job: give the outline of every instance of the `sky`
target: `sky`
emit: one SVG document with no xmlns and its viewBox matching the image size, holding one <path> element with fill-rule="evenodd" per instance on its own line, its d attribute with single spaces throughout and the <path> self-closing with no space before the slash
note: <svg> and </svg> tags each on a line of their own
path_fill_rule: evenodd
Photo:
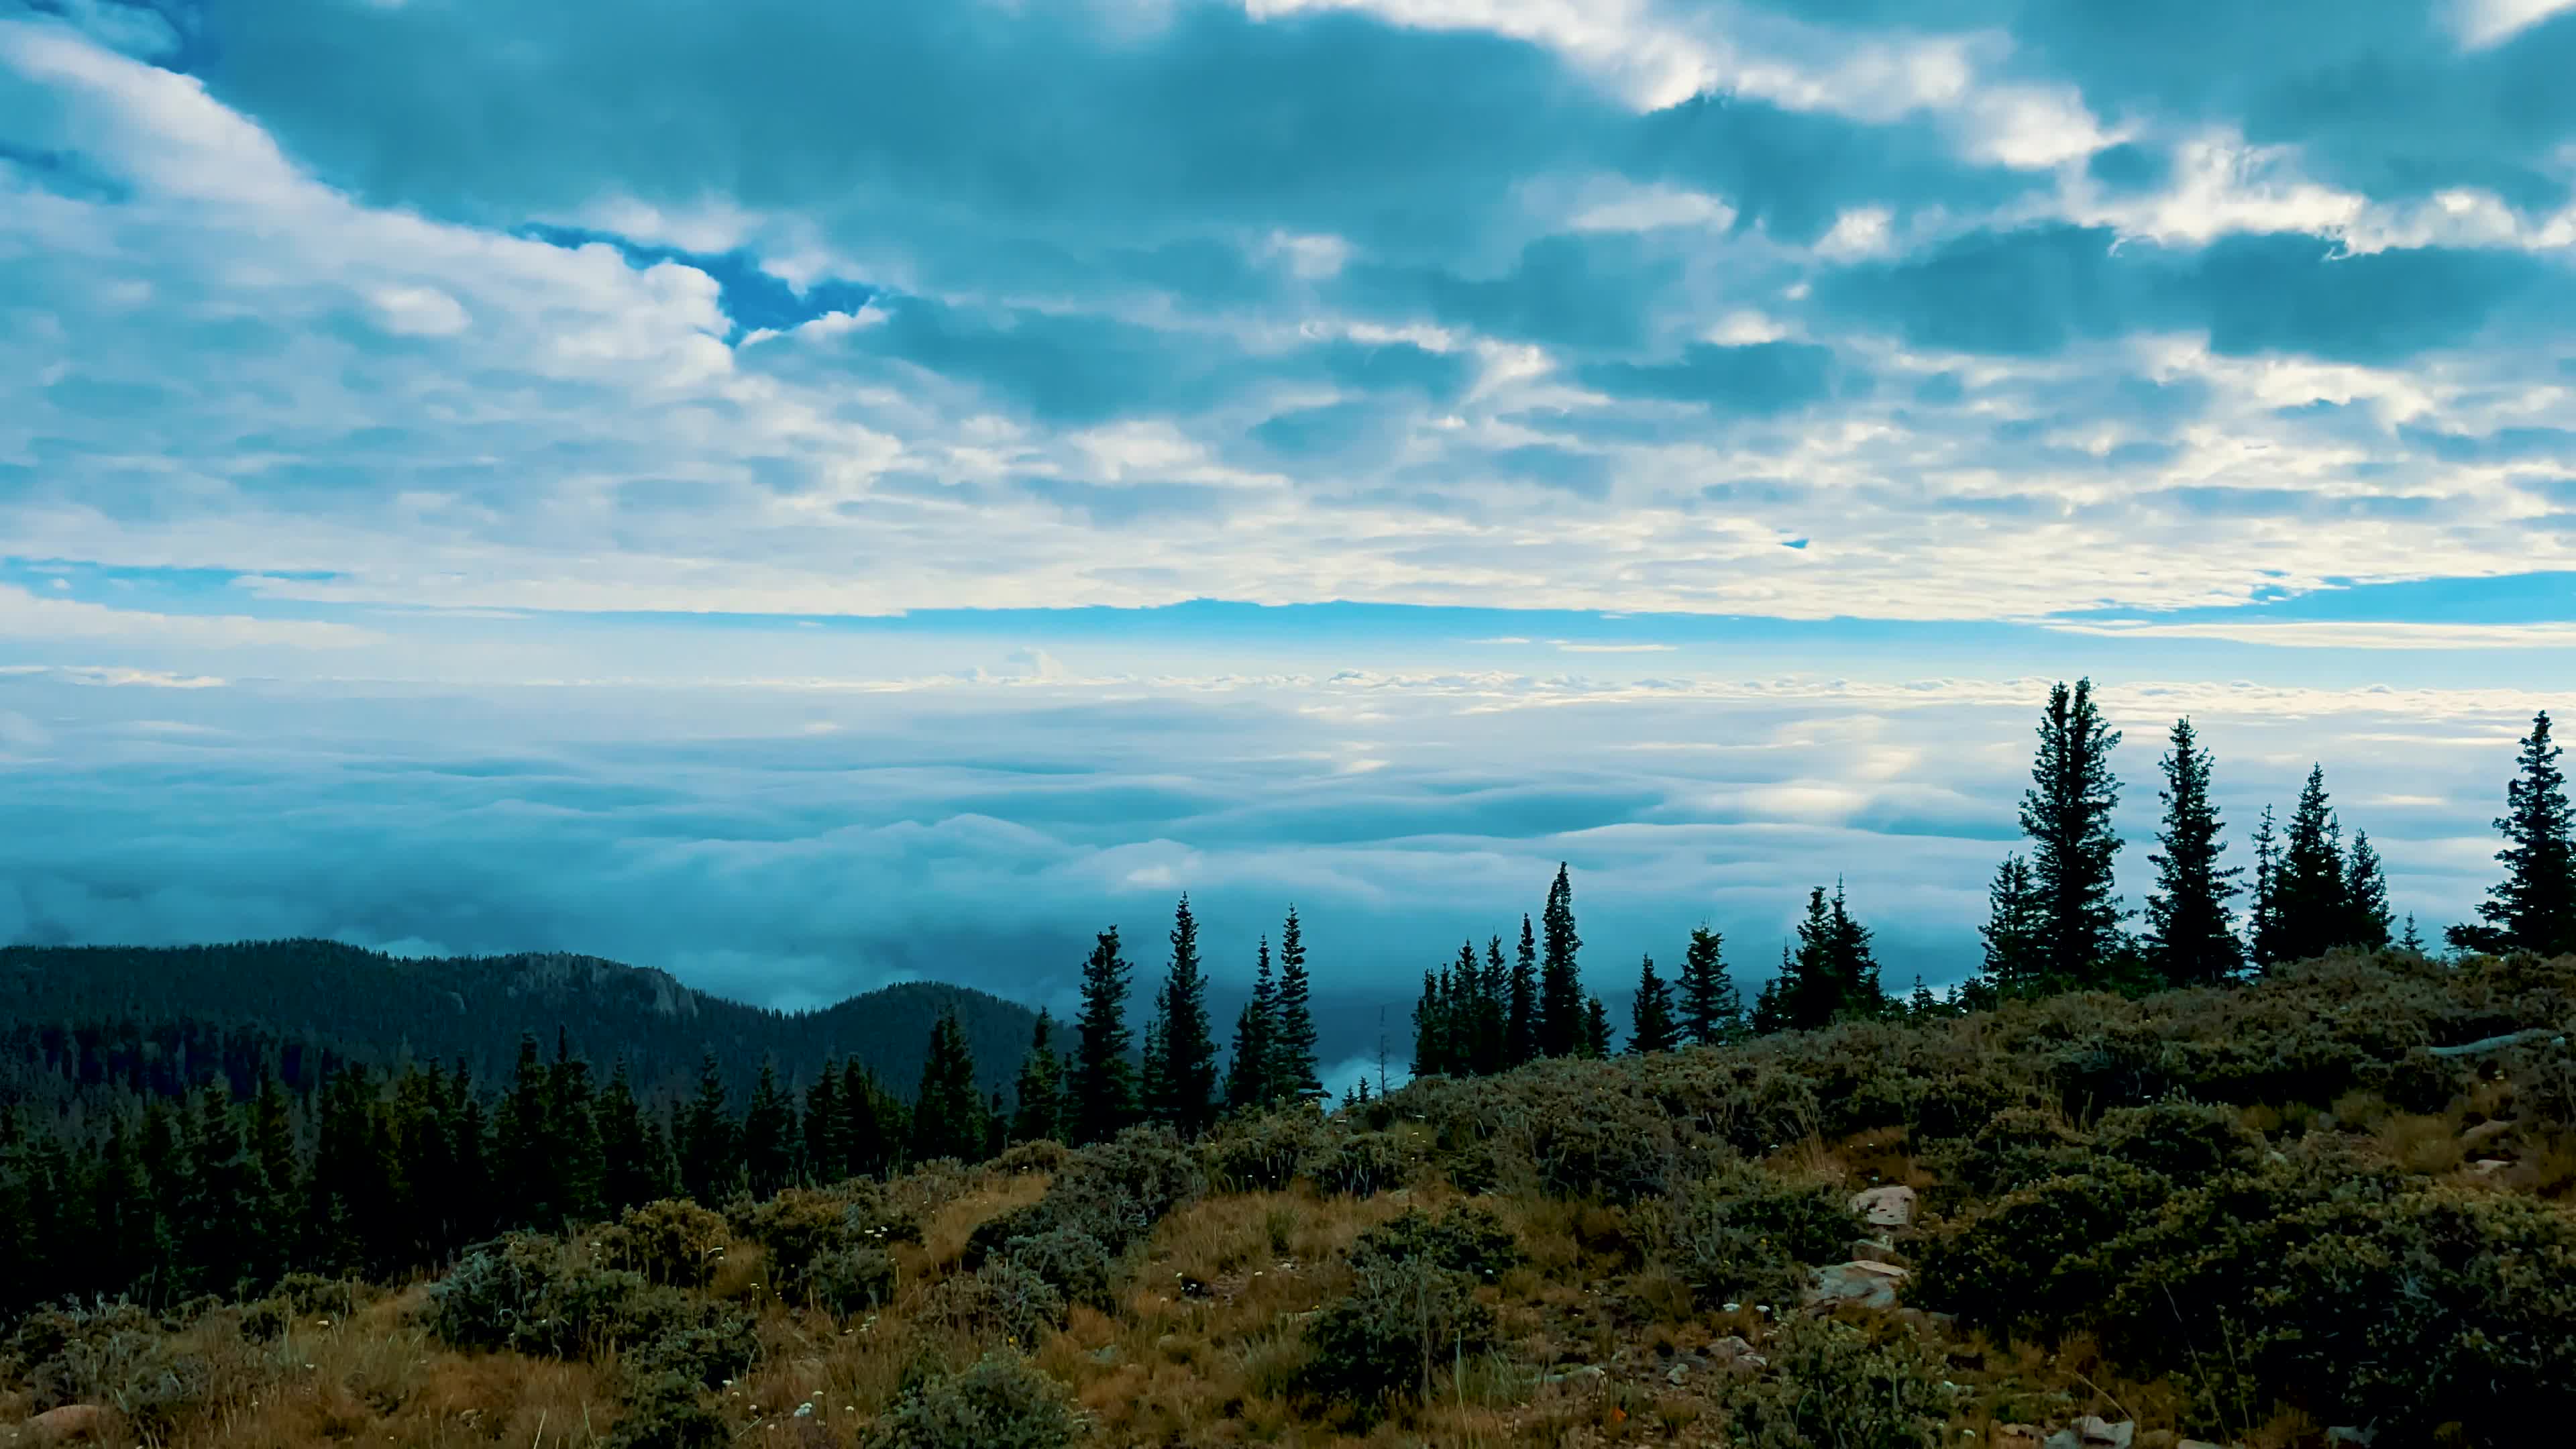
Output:
<svg viewBox="0 0 2576 1449">
<path fill-rule="evenodd" d="M 2382 849 L 2399 911 L 2456 921 L 2484 892 L 2515 737 L 2576 675 L 2576 3 L 2177 0 L 2152 7 L 1971 0 L 962 0 L 858 6 L 814 0 L 0 0 L 0 940 L 165 942 L 303 934 L 409 951 L 588 950 L 787 1007 L 914 976 L 961 980 L 1062 1010 L 1089 933 L 1116 922 L 1150 971 L 1176 895 L 1191 892 L 1226 993 L 1291 901 L 1314 938 L 1330 1051 L 1356 1063 L 1459 939 L 1511 931 L 1570 862 L 1592 984 L 1611 1000 L 1705 919 L 1758 981 L 1811 885 L 1843 879 L 1896 985 L 1965 973 L 2050 680 L 2090 675 L 2120 728 L 2124 889 L 2145 894 L 2163 732 L 2187 712 L 2212 746 L 2235 835 L 2322 761 L 2344 819 Z"/>
</svg>

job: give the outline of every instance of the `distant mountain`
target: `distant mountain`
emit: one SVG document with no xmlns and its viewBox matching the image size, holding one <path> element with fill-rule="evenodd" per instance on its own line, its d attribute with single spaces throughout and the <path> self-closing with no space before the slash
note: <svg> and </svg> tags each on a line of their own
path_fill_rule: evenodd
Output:
<svg viewBox="0 0 2576 1449">
<path fill-rule="evenodd" d="M 551 1055 L 558 1032 L 603 1075 L 622 1057 L 642 1091 L 693 1086 L 704 1054 L 714 1052 L 738 1105 L 765 1060 L 792 1082 L 807 1081 L 826 1059 L 856 1056 L 895 1094 L 909 1098 L 917 1085 L 931 1028 L 943 1010 L 955 1010 L 966 1031 L 984 1090 L 1007 1087 L 1028 1047 L 1035 1013 L 981 991 L 933 983 L 891 985 L 812 1012 L 787 1013 L 742 1004 L 686 987 L 664 971 L 567 953 L 448 958 L 394 957 L 333 942 L 308 939 L 175 948 L 0 947 L 0 1098 L 63 1100 L 81 1087 L 117 1083 L 160 1092 L 229 1075 L 238 1091 L 263 1059 L 298 1077 L 327 1059 L 464 1062 L 484 1082 L 500 1081 L 510 1072 L 523 1033 L 534 1033 Z"/>
</svg>

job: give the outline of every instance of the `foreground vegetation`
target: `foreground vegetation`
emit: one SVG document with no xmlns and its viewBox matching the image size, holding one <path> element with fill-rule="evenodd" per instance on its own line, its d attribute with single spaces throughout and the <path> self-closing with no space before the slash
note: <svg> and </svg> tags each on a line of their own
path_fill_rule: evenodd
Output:
<svg viewBox="0 0 2576 1449">
<path fill-rule="evenodd" d="M 604 1221 L 475 1244 L 442 1268 L 378 1282 L 293 1275 L 244 1301 L 51 1305 L 9 1330 L 1 1420 L 153 1444 L 1016 1446 L 1251 1443 L 1896 1445 L 2120 1442 L 2288 1446 L 2328 1442 L 2504 1444 L 2576 1410 L 2576 1075 L 2563 1034 L 2576 1014 L 2576 959 L 2426 957 L 2340 954 L 2239 987 L 2062 996 L 1906 1023 L 1871 1022 L 1614 1060 L 1554 1059 L 1476 1081 L 1436 1077 L 1326 1117 L 1306 1107 L 1232 1116 L 1195 1143 L 1150 1126 L 1078 1150 L 1031 1142 L 975 1167 L 950 1162 L 719 1203 L 651 1202 Z"/>
</svg>

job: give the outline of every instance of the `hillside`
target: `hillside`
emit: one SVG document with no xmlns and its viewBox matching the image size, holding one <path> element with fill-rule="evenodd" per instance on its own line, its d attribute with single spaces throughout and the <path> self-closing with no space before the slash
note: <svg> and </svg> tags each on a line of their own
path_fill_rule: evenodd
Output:
<svg viewBox="0 0 2576 1449">
<path fill-rule="evenodd" d="M 36 1312 L 9 1339 L 9 1407 L 160 1444 L 863 1445 L 876 1449 L 1162 1445 L 1689 1445 L 2151 1449 L 2547 1443 L 2576 1410 L 2576 959 L 2437 962 L 2404 953 L 2312 961 L 2237 987 L 2050 997 L 1913 1023 L 1871 1022 L 1605 1061 L 1553 1060 L 1472 1082 L 1435 1078 L 1339 1112 L 1237 1117 L 1194 1144 L 1150 1128 L 1075 1150 L 1029 1143 L 977 1168 L 948 1163 L 707 1209 L 664 1202 L 609 1224 L 481 1248 L 439 1275 L 364 1286 L 294 1277 L 256 1300 Z"/>
<path fill-rule="evenodd" d="M 644 1092 L 676 1090 L 696 1083 L 703 1053 L 714 1052 L 732 1090 L 745 1091 L 766 1060 L 792 1082 L 808 1079 L 827 1059 L 858 1057 L 893 1091 L 908 1096 L 919 1078 L 931 1029 L 943 1009 L 958 1013 L 986 1092 L 1006 1086 L 1028 1047 L 1035 1013 L 982 992 L 930 982 L 883 988 L 817 1011 L 790 1014 L 741 1004 L 688 988 L 665 972 L 584 956 L 552 954 L 404 959 L 317 939 L 176 948 L 0 947 L 0 1096 L 55 1103 L 82 1087 L 114 1083 L 164 1096 L 225 1074 L 237 1095 L 248 1096 L 259 1056 L 274 1056 L 292 1088 L 304 1088 L 306 1058 L 344 1057 L 381 1066 L 407 1060 L 465 1063 L 477 1080 L 505 1077 L 524 1033 L 535 1033 L 551 1050 L 557 1031 L 602 1067 L 622 1057 Z"/>
</svg>

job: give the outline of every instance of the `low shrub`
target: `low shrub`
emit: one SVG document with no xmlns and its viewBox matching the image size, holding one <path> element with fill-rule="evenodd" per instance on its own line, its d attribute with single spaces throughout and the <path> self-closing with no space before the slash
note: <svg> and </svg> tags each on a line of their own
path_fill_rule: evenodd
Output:
<svg viewBox="0 0 2576 1449">
<path fill-rule="evenodd" d="M 1305 1336 L 1309 1355 L 1299 1381 L 1307 1393 L 1369 1411 L 1393 1394 L 1422 1385 L 1429 1377 L 1462 1356 L 1480 1353 L 1494 1342 L 1497 1320 L 1493 1309 L 1475 1296 L 1475 1280 L 1464 1272 L 1444 1267 L 1429 1257 L 1374 1257 L 1354 1267 L 1355 1280 L 1350 1292 L 1325 1307 L 1309 1324 Z"/>
<path fill-rule="evenodd" d="M 995 1351 L 958 1373 L 936 1376 L 907 1390 L 869 1429 L 861 1440 L 862 1449 L 1064 1449 L 1082 1437 L 1086 1427 L 1064 1388 L 1018 1353 Z"/>
<path fill-rule="evenodd" d="M 1040 1139 L 1014 1144 L 990 1164 L 993 1171 L 1006 1175 L 1026 1175 L 1032 1173 L 1052 1173 L 1060 1170 L 1072 1157 L 1072 1150 L 1064 1144 L 1050 1139 Z"/>
<path fill-rule="evenodd" d="M 1320 1118 L 1310 1110 L 1290 1108 L 1231 1123 L 1203 1149 L 1208 1173 L 1215 1181 L 1233 1191 L 1274 1191 L 1284 1189 L 1301 1176 L 1308 1176 L 1331 1149 L 1332 1137 Z"/>
<path fill-rule="evenodd" d="M 543 1321 L 561 1272 L 561 1250 L 554 1241 L 530 1235 L 514 1235 L 469 1251 L 429 1291 L 426 1312 L 428 1326 L 440 1338 L 457 1347 L 495 1349 L 510 1347 L 527 1324 Z"/>
<path fill-rule="evenodd" d="M 425 1313 L 430 1329 L 452 1345 L 576 1359 L 611 1351 L 627 1353 L 662 1340 L 684 1341 L 693 1331 L 708 1330 L 718 1342 L 739 1342 L 748 1329 L 739 1315 L 680 1289 L 648 1283 L 641 1273 L 568 1260 L 559 1242 L 531 1236 L 514 1236 L 469 1252 L 449 1274 L 431 1287 Z"/>
<path fill-rule="evenodd" d="M 669 1326 L 648 1339 L 641 1340 L 623 1354 L 622 1365 L 637 1384 L 650 1384 L 673 1374 L 711 1390 L 740 1375 L 758 1358 L 759 1344 L 756 1324 L 745 1315 L 719 1310 L 702 1315 L 696 1322 Z"/>
<path fill-rule="evenodd" d="M 354 1314 L 370 1291 L 354 1280 L 306 1272 L 293 1272 L 281 1277 L 268 1296 L 283 1303 L 288 1311 L 298 1316 L 343 1318 Z"/>
<path fill-rule="evenodd" d="M 1801 1265 L 1843 1260 L 1862 1227 L 1841 1192 L 1829 1183 L 1793 1183 L 1751 1164 L 1734 1163 L 1664 1197 L 1646 1217 L 1648 1240 L 1703 1305 L 1749 1296 L 1779 1301 L 1794 1297 Z"/>
<path fill-rule="evenodd" d="M 1354 1242 L 1350 1255 L 1355 1268 L 1386 1261 L 1420 1260 L 1489 1284 L 1503 1273 L 1527 1260 L 1514 1235 L 1489 1208 L 1465 1204 L 1435 1218 L 1415 1207 L 1365 1232 Z"/>
<path fill-rule="evenodd" d="M 897 1266 L 892 1254 L 875 1246 L 848 1246 L 825 1252 L 806 1267 L 802 1285 L 816 1306 L 842 1318 L 884 1306 L 892 1301 L 898 1280 Z"/>
<path fill-rule="evenodd" d="M 617 1223 L 600 1232 L 594 1248 L 603 1264 L 640 1273 L 650 1282 L 677 1287 L 702 1287 L 710 1282 L 730 1240 L 724 1217 L 688 1200 L 662 1200 L 629 1208 Z"/>
<path fill-rule="evenodd" d="M 1205 1193 L 1208 1179 L 1196 1153 L 1166 1128 L 1132 1128 L 1109 1142 L 1090 1145 L 1073 1154 L 1038 1202 L 988 1219 L 971 1234 L 960 1261 L 967 1267 L 979 1266 L 1013 1240 L 1065 1229 L 1089 1235 L 1114 1258 L 1141 1242 L 1168 1213 Z"/>
<path fill-rule="evenodd" d="M 1979 1198 L 1998 1195 L 2067 1171 L 2083 1162 L 2086 1139 L 2054 1113 L 2040 1108 L 2017 1108 L 1995 1114 L 1963 1144 L 1939 1155 L 1947 1187 Z"/>
<path fill-rule="evenodd" d="M 2174 1188 L 2164 1177 L 2106 1157 L 2077 1172 L 2064 1173 L 2019 1188 L 1932 1233 L 1919 1244 L 1912 1299 L 1920 1304 L 1956 1314 L 2002 1335 L 2059 1335 L 2089 1321 L 2116 1278 L 2112 1255 L 2117 1240 L 2152 1219 Z"/>
<path fill-rule="evenodd" d="M 1091 1235 L 1076 1229 L 1062 1227 L 1008 1241 L 1004 1249 L 1009 1261 L 1051 1285 L 1070 1304 L 1084 1304 L 1108 1311 L 1115 1307 L 1116 1266 L 1106 1247 Z"/>
<path fill-rule="evenodd" d="M 9 1356 L 21 1369 L 31 1408 L 39 1412 L 68 1404 L 91 1403 L 114 1409 L 146 1440 L 164 1437 L 179 1421 L 262 1376 L 251 1347 L 236 1334 L 206 1323 L 184 1344 L 172 1338 L 157 1320 L 129 1302 L 107 1302 L 40 1310 L 28 1316 L 10 1336 Z"/>
<path fill-rule="evenodd" d="M 1412 1165 L 1398 1141 L 1387 1132 L 1366 1132 L 1350 1135 L 1314 1159 L 1306 1173 L 1318 1189 L 1326 1194 L 1366 1197 L 1403 1185 L 1411 1177 Z"/>
<path fill-rule="evenodd" d="M 1729 1444 L 1737 1449 L 1802 1449 L 1823 1444 L 1842 1449 L 1931 1449 L 1941 1443 L 1955 1393 L 1943 1382 L 1939 1357 L 1912 1335 L 1900 1333 L 1875 1342 L 1855 1324 L 1832 1318 L 1797 1317 L 1780 1324 L 1762 1346 L 1772 1369 L 1760 1377 L 1730 1381 L 1720 1394 Z"/>
<path fill-rule="evenodd" d="M 2228 1169 L 2251 1165 L 2264 1149 L 2264 1138 L 2245 1126 L 2232 1108 L 2171 1100 L 2142 1107 L 2116 1109 L 2104 1114 L 2095 1126 L 2092 1146 L 2096 1152 L 2183 1184 L 2196 1182 Z"/>
<path fill-rule="evenodd" d="M 1025 1350 L 1031 1349 L 1063 1322 L 1068 1307 L 1064 1296 L 1048 1281 L 1008 1257 L 995 1257 L 974 1272 L 954 1275 L 935 1286 L 922 1313 L 925 1320 L 983 1341 L 999 1340 Z"/>
<path fill-rule="evenodd" d="M 608 1449 L 722 1449 L 733 1441 L 731 1426 L 706 1401 L 698 1383 L 684 1373 L 666 1373 L 638 1384 L 606 1439 Z"/>
</svg>

